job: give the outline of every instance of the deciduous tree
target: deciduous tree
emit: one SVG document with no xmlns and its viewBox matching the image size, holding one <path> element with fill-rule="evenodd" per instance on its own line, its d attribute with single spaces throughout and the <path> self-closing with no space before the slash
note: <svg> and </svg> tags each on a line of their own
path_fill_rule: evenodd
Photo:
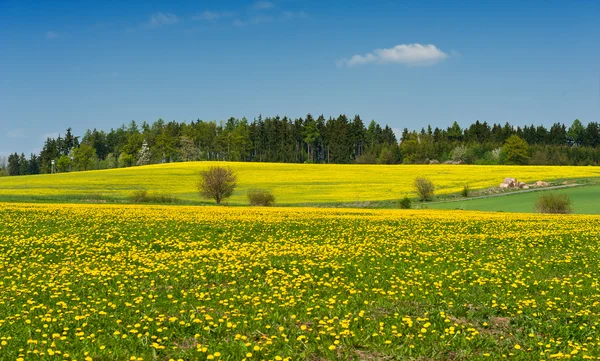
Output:
<svg viewBox="0 0 600 361">
<path fill-rule="evenodd" d="M 200 179 L 197 184 L 197 188 L 202 198 L 209 199 L 214 199 L 218 205 L 225 199 L 231 196 L 237 185 L 237 176 L 233 170 L 228 167 L 212 166 L 200 173 Z"/>
<path fill-rule="evenodd" d="M 505 164 L 516 165 L 521 165 L 528 164 L 530 156 L 529 153 L 529 145 L 525 140 L 520 137 L 516 135 L 511 135 L 506 141 L 503 147 L 504 161 Z"/>
</svg>

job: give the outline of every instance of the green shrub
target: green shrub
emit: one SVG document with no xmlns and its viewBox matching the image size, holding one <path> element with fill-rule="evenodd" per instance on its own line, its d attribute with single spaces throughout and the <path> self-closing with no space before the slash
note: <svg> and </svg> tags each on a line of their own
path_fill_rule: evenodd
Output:
<svg viewBox="0 0 600 361">
<path fill-rule="evenodd" d="M 411 209 L 412 207 L 412 203 L 409 197 L 407 196 L 405 196 L 402 200 L 401 198 L 399 205 L 401 209 Z"/>
<path fill-rule="evenodd" d="M 90 193 L 86 194 L 84 200 L 90 202 L 106 202 L 108 199 L 100 193 L 98 192 L 92 192 L 94 193 Z"/>
<path fill-rule="evenodd" d="M 469 197 L 470 191 L 470 186 L 467 184 L 466 186 L 465 184 L 461 193 L 463 197 Z"/>
<path fill-rule="evenodd" d="M 133 192 L 130 197 L 130 200 L 135 203 L 176 203 L 180 200 L 172 195 L 157 193 L 150 193 L 146 190 L 139 190 Z"/>
<path fill-rule="evenodd" d="M 147 202 L 148 196 L 148 191 L 146 190 L 137 190 L 132 193 L 130 197 L 131 201 L 137 203 Z"/>
<path fill-rule="evenodd" d="M 275 198 L 273 194 L 269 190 L 259 189 L 252 189 L 254 190 L 249 190 L 247 195 L 251 206 L 271 206 L 275 202 Z"/>
<path fill-rule="evenodd" d="M 417 177 L 414 182 L 414 187 L 417 194 L 420 197 L 421 201 L 427 201 L 431 200 L 434 194 L 435 187 L 432 181 L 426 178 L 421 177 Z"/>
<path fill-rule="evenodd" d="M 179 202 L 179 199 L 171 195 L 167 194 L 155 193 L 157 194 L 150 194 L 148 198 L 150 203 L 175 203 Z"/>
<path fill-rule="evenodd" d="M 572 212 L 572 205 L 568 195 L 564 194 L 548 193 L 543 193 L 538 199 L 535 205 L 536 212 L 541 213 L 567 214 Z"/>
</svg>

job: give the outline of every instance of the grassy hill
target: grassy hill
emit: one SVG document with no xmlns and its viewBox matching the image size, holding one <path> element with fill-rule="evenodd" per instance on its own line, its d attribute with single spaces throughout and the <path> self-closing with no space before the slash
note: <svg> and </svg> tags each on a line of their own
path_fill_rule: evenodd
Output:
<svg viewBox="0 0 600 361">
<path fill-rule="evenodd" d="M 277 203 L 281 205 L 298 205 L 344 203 L 353 204 L 359 202 L 395 200 L 407 194 L 412 196 L 412 182 L 416 176 L 428 177 L 435 183 L 437 195 L 459 192 L 466 183 L 474 190 L 498 185 L 504 177 L 514 177 L 527 182 L 541 180 L 600 177 L 600 167 L 506 166 L 442 165 L 344 165 L 298 164 L 198 162 L 188 162 L 96 171 L 0 178 L 0 201 L 27 201 L 66 202 L 92 200 L 126 200 L 137 189 L 176 197 L 187 203 L 200 203 L 195 187 L 199 172 L 209 166 L 218 164 L 232 167 L 238 174 L 238 187 L 228 203 L 238 205 L 247 204 L 246 193 L 251 188 L 267 188 L 275 194 Z"/>
<path fill-rule="evenodd" d="M 514 212 L 526 213 L 534 211 L 534 205 L 541 193 L 550 191 L 541 191 L 540 192 L 520 193 L 510 193 L 505 196 L 475 199 L 443 203 L 431 204 L 427 207 L 437 209 L 453 209 L 472 210 L 491 211 Z M 574 213 L 585 214 L 600 214 L 600 185 L 596 184 L 581 187 L 552 190 L 551 192 L 562 194 L 567 194 L 572 202 Z"/>
</svg>

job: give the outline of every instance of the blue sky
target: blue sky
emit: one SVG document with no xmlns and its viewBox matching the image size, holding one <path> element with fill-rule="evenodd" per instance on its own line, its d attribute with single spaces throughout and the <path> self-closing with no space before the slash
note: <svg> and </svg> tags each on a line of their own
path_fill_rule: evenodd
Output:
<svg viewBox="0 0 600 361">
<path fill-rule="evenodd" d="M 0 1 L 0 154 L 38 151 L 47 135 L 56 135 L 71 126 L 77 134 L 94 127 L 107 130 L 133 120 L 223 120 L 231 116 L 253 118 L 261 114 L 299 116 L 307 114 L 360 114 L 365 121 L 375 120 L 398 129 L 449 125 L 455 120 L 464 125 L 476 121 L 548 124 L 555 122 L 600 121 L 600 1 L 577 0 L 569 1 L 316 1 L 302 0 L 169 2 L 165 1 Z"/>
</svg>

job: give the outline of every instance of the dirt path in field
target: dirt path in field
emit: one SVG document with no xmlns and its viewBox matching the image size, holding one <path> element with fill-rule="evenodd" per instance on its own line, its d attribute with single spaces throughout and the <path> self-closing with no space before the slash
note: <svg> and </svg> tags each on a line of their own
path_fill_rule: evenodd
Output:
<svg viewBox="0 0 600 361">
<path fill-rule="evenodd" d="M 480 196 L 471 197 L 465 198 L 460 198 L 443 201 L 431 202 L 427 202 L 426 205 L 457 202 L 468 201 L 477 199 L 481 199 L 499 197 L 506 196 L 515 195 L 532 192 L 536 192 L 550 190 L 567 188 L 585 186 L 584 184 L 566 184 L 568 185 L 563 185 L 543 187 L 528 189 L 517 191 Z"/>
</svg>

